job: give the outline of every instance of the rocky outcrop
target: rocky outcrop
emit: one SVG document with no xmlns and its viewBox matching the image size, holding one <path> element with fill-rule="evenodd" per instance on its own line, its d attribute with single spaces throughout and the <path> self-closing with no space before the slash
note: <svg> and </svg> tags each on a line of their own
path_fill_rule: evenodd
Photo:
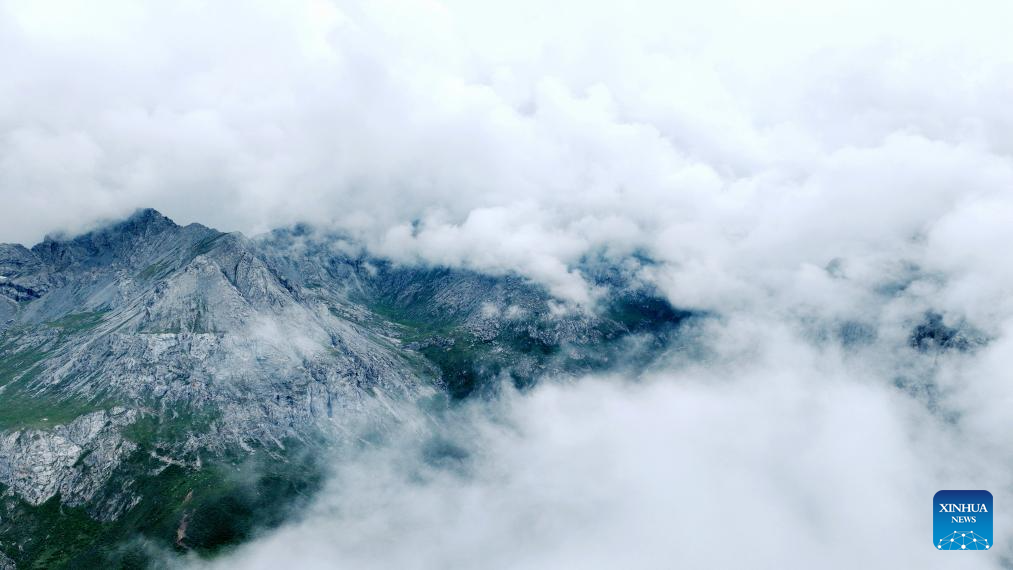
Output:
<svg viewBox="0 0 1013 570">
<path fill-rule="evenodd" d="M 40 505 L 58 494 L 65 505 L 74 506 L 86 504 L 106 482 L 120 462 L 137 447 L 122 436 L 121 429 L 136 420 L 136 413 L 123 407 L 81 416 L 68 424 L 46 429 L 25 429 L 0 434 L 0 480 L 10 491 L 32 505 Z"/>
<path fill-rule="evenodd" d="M 40 297 L 49 289 L 48 277 L 43 264 L 35 254 L 20 244 L 0 244 L 0 298 L 4 297 L 15 302 L 31 301 Z"/>
</svg>

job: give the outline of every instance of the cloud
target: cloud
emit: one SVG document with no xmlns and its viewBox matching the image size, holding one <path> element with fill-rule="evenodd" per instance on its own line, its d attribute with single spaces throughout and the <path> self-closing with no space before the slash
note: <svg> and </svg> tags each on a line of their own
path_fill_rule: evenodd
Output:
<svg viewBox="0 0 1013 570">
<path fill-rule="evenodd" d="M 312 508 L 298 520 L 212 563 L 190 562 L 197 568 L 272 568 L 284 563 L 302 568 L 515 568 L 822 567 L 999 567 L 998 558 L 944 559 L 931 547 L 931 498 L 939 488 L 988 488 L 1005 499 L 1003 461 L 986 453 L 992 444 L 973 428 L 957 431 L 915 399 L 893 388 L 868 355 L 852 360 L 833 351 L 818 350 L 781 328 L 766 329 L 767 340 L 743 353 L 727 335 L 745 335 L 755 342 L 754 322 L 710 330 L 721 365 L 694 363 L 632 383 L 618 378 L 587 378 L 568 384 L 546 382 L 528 395 L 512 394 L 494 403 L 474 403 L 434 422 L 423 414 L 409 415 L 390 442 L 334 458 L 335 474 Z M 997 531 L 1009 516 L 997 514 Z"/>
<path fill-rule="evenodd" d="M 769 258 L 820 264 L 839 247 L 900 248 L 957 199 L 1006 200 L 1013 115 L 1000 104 L 1013 54 L 1001 25 L 1006 4 L 982 1 L 958 13 L 938 3 L 830 2 L 817 9 L 799 2 L 636 3 L 625 8 L 583 3 L 512 3 L 508 9 L 457 1 L 236 3 L 170 5 L 4 1 L 0 14 L 3 37 L 0 118 L 0 239 L 32 243 L 53 228 L 74 231 L 141 206 L 155 206 L 175 218 L 253 233 L 298 221 L 338 225 L 385 253 L 494 271 L 515 271 L 546 284 L 560 296 L 585 303 L 594 294 L 572 271 L 582 254 L 606 249 L 618 256 L 637 250 L 662 258 L 679 274 L 668 276 L 685 303 L 709 305 L 743 293 L 741 278 L 714 265 L 740 262 L 741 242 L 771 248 Z"/>
<path fill-rule="evenodd" d="M 333 486 L 305 518 L 242 549 L 224 562 L 255 567 L 299 555 L 305 566 L 343 559 L 349 567 L 590 566 L 738 566 L 791 561 L 807 567 L 932 566 L 949 563 L 927 551 L 928 498 L 939 488 L 989 488 L 1002 505 L 1011 446 L 1006 436 L 1013 279 L 1007 261 L 1013 193 L 1013 111 L 1007 104 L 1013 58 L 1008 2 L 973 1 L 958 10 L 943 2 L 795 2 L 478 3 L 461 1 L 138 3 L 0 1 L 0 240 L 33 242 L 52 229 L 77 231 L 140 206 L 154 206 L 178 220 L 255 233 L 300 220 L 337 228 L 391 259 L 523 274 L 571 303 L 591 304 L 597 294 L 576 269 L 586 255 L 621 260 L 636 252 L 655 261 L 635 270 L 677 304 L 718 314 L 706 362 L 673 362 L 650 379 L 591 379 L 567 386 L 550 384 L 483 409 L 477 404 L 441 424 L 418 426 L 387 446 L 339 461 Z M 986 343 L 967 353 L 918 353 L 909 337 L 928 312 L 980 334 Z M 454 438 L 469 454 L 459 473 L 418 460 L 426 436 Z M 842 329 L 863 331 L 872 340 L 857 348 L 843 341 Z"/>
</svg>

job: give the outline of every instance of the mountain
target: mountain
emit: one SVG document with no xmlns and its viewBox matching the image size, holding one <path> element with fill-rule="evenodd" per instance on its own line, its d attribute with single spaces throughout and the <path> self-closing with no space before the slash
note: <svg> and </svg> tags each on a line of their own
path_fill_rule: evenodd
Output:
<svg viewBox="0 0 1013 570">
<path fill-rule="evenodd" d="M 542 288 L 515 275 L 487 275 L 460 269 L 403 265 L 372 257 L 345 237 L 303 226 L 277 230 L 255 239 L 194 224 L 183 226 L 148 208 L 118 222 L 77 237 L 50 237 L 30 248 L 15 244 L 0 244 L 0 554 L 0 564 L 36 567 L 153 564 L 150 546 L 209 555 L 284 520 L 286 510 L 313 495 L 325 472 L 318 451 L 347 443 L 350 426 L 382 428 L 396 417 L 397 404 L 451 405 L 463 399 L 488 396 L 507 380 L 523 389 L 544 375 L 574 375 L 622 362 L 631 367 L 649 367 L 691 316 L 614 272 L 587 269 L 587 277 L 609 292 L 595 309 L 564 311 Z"/>
</svg>

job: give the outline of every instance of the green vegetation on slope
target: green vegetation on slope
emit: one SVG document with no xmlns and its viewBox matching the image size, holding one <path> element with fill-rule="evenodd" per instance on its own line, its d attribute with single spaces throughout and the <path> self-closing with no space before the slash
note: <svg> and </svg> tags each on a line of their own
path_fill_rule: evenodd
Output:
<svg viewBox="0 0 1013 570">
<path fill-rule="evenodd" d="M 378 302 L 370 307 L 376 313 L 403 327 L 402 338 L 406 346 L 413 348 L 437 366 L 451 396 L 455 399 L 495 391 L 501 379 L 508 378 L 519 388 L 531 387 L 543 374 L 584 374 L 621 364 L 638 369 L 649 365 L 666 348 L 668 339 L 691 314 L 674 308 L 664 299 L 646 296 L 633 299 L 617 299 L 605 307 L 586 340 L 579 342 L 553 343 L 552 318 L 545 318 L 508 322 L 492 336 L 480 337 L 470 332 L 461 320 L 445 316 L 427 317 L 426 299 L 406 303 Z"/>
<path fill-rule="evenodd" d="M 99 394 L 93 394 L 91 398 L 61 397 L 49 392 L 40 391 L 33 383 L 42 371 L 46 358 L 70 340 L 75 334 L 95 328 L 102 320 L 104 312 L 88 312 L 71 314 L 46 325 L 59 331 L 59 335 L 40 345 L 17 347 L 18 331 L 8 331 L 0 345 L 0 431 L 30 428 L 45 428 L 71 421 L 81 415 L 115 405 Z"/>
<path fill-rule="evenodd" d="M 297 443 L 289 442 L 284 459 L 261 450 L 248 457 L 216 458 L 197 468 L 164 463 L 150 456 L 150 449 L 140 449 L 127 460 L 109 488 L 122 485 L 142 500 L 117 520 L 108 524 L 94 519 L 85 509 L 61 506 L 57 496 L 36 508 L 12 497 L 5 499 L 0 515 L 0 550 L 19 563 L 19 568 L 151 568 L 166 554 L 192 551 L 204 556 L 209 556 L 252 537 L 256 532 L 281 524 L 292 509 L 299 508 L 318 490 L 323 480 L 323 472 L 311 453 Z"/>
</svg>

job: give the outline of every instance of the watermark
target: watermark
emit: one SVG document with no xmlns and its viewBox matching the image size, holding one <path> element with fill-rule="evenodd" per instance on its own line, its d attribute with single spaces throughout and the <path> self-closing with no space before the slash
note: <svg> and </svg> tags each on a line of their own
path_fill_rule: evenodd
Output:
<svg viewBox="0 0 1013 570">
<path fill-rule="evenodd" d="M 934 495 L 933 535 L 935 547 L 939 550 L 990 550 L 993 546 L 993 498 L 990 492 L 983 490 L 941 490 Z"/>
</svg>

